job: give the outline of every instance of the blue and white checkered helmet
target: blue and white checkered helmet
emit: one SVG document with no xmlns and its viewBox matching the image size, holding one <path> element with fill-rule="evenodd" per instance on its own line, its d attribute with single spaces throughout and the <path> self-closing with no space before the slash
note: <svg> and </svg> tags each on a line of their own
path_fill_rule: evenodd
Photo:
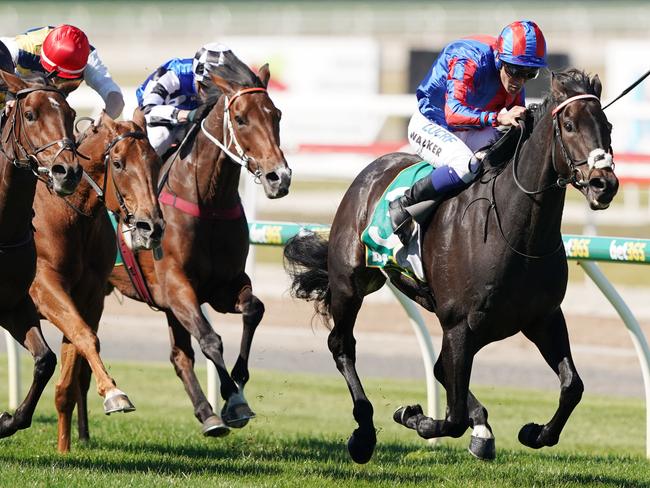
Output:
<svg viewBox="0 0 650 488">
<path fill-rule="evenodd" d="M 200 48 L 195 55 L 192 64 L 192 69 L 195 79 L 199 83 L 203 83 L 205 77 L 207 77 L 210 70 L 214 67 L 225 64 L 225 58 L 224 53 L 229 52 L 230 48 L 220 43 L 208 43 Z"/>
</svg>

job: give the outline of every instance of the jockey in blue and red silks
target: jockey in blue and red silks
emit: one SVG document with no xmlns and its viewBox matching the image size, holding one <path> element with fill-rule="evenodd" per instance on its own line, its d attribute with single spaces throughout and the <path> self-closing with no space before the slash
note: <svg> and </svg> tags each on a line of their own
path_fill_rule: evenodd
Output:
<svg viewBox="0 0 650 488">
<path fill-rule="evenodd" d="M 417 154 L 437 168 L 430 175 L 418 181 L 399 198 L 390 204 L 390 216 L 394 231 L 405 245 L 410 237 L 412 228 L 409 207 L 424 201 L 433 201 L 432 209 L 450 193 L 471 183 L 477 175 L 480 162 L 475 156 L 476 151 L 496 141 L 499 136 L 496 126 L 516 125 L 525 111 L 524 83 L 538 76 L 539 69 L 546 66 L 546 46 L 543 34 L 534 21 L 515 21 L 504 28 L 498 38 L 487 36 L 475 36 L 454 41 L 445 47 L 416 91 L 419 108 L 411 118 L 408 129 L 409 142 Z"/>
</svg>

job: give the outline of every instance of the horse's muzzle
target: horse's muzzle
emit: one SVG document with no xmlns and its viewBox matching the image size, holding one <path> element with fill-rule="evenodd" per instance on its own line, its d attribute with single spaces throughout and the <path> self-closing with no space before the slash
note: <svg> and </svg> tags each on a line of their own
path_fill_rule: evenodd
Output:
<svg viewBox="0 0 650 488">
<path fill-rule="evenodd" d="M 141 250 L 149 250 L 159 246 L 161 242 L 164 232 L 164 221 L 159 217 L 155 218 L 143 217 L 141 218 L 136 218 L 133 223 L 132 240 L 134 251 Z"/>
<path fill-rule="evenodd" d="M 619 183 L 618 179 L 612 170 L 608 168 L 598 169 L 593 170 L 589 177 L 586 191 L 586 195 L 590 205 L 593 210 L 600 210 L 608 208 L 611 202 L 618 191 Z"/>
<path fill-rule="evenodd" d="M 268 172 L 261 177 L 261 181 L 265 191 L 267 198 L 272 199 L 280 198 L 285 196 L 288 194 L 291 181 L 292 170 L 284 162 L 284 165 L 278 167 L 272 171 Z"/>
<path fill-rule="evenodd" d="M 64 196 L 72 194 L 76 189 L 81 179 L 83 172 L 83 168 L 75 162 L 74 164 L 66 163 L 60 163 L 53 165 L 50 171 L 50 176 L 52 184 L 52 188 L 59 196 Z"/>
</svg>

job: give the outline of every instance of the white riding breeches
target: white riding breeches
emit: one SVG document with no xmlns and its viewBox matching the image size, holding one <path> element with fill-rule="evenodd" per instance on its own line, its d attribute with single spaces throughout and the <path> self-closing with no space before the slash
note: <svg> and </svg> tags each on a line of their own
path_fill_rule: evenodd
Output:
<svg viewBox="0 0 650 488">
<path fill-rule="evenodd" d="M 445 128 L 429 120 L 416 109 L 409 123 L 408 130 L 408 139 L 415 153 L 436 167 L 446 165 L 455 170 L 458 176 L 466 183 L 470 183 L 475 178 L 480 163 L 474 157 L 474 152 L 495 142 L 499 137 L 499 133 L 495 127 L 452 132 Z"/>
<path fill-rule="evenodd" d="M 170 127 L 163 125 L 152 126 L 148 125 L 147 128 L 147 134 L 151 145 L 159 156 L 162 156 L 171 146 L 173 144 L 181 141 L 185 134 L 186 125 L 179 125 Z"/>
</svg>

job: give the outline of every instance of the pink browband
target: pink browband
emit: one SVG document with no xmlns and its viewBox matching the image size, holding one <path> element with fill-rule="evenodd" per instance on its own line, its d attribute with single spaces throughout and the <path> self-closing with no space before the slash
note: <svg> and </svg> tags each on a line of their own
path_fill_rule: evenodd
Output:
<svg viewBox="0 0 650 488">
<path fill-rule="evenodd" d="M 572 102 L 581 99 L 597 99 L 600 103 L 600 99 L 596 96 L 591 94 L 584 94 L 571 97 L 566 100 L 558 105 L 552 112 L 552 116 L 554 116 L 560 111 L 567 105 Z"/>
<path fill-rule="evenodd" d="M 267 92 L 266 88 L 258 87 L 254 87 L 252 88 L 247 88 L 240 90 L 234 94 L 233 95 L 230 99 L 226 108 L 226 110 L 228 110 L 232 104 L 235 99 L 242 95 L 247 93 L 258 92 Z"/>
</svg>

